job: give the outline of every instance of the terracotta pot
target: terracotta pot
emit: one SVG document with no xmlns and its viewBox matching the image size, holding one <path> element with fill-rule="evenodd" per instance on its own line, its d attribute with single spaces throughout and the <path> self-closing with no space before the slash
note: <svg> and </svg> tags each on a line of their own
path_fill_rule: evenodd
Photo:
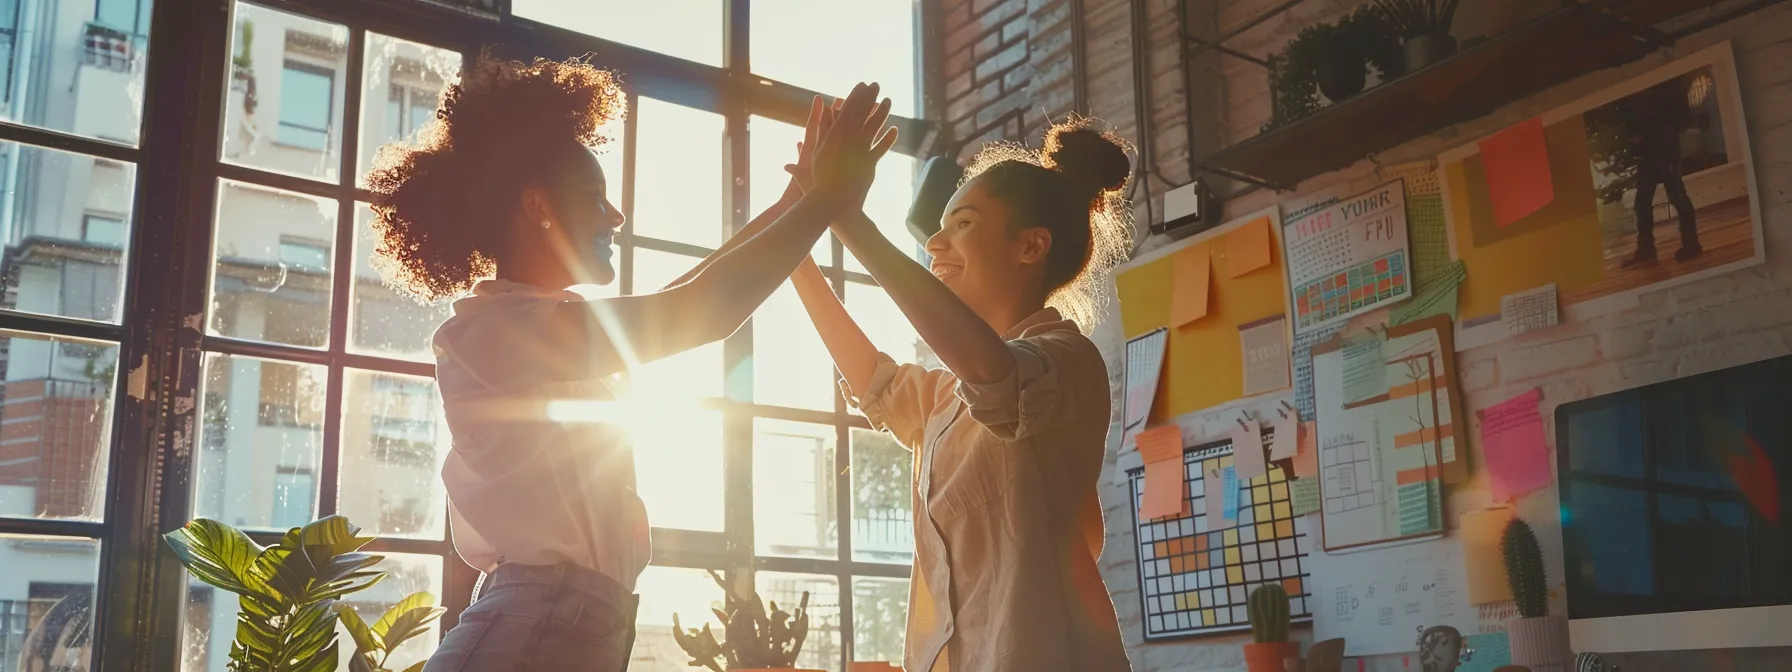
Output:
<svg viewBox="0 0 1792 672">
<path fill-rule="evenodd" d="M 1546 616 L 1542 617 L 1514 619 L 1508 623 L 1508 635 L 1512 664 L 1526 666 L 1534 672 L 1569 672 L 1572 660 L 1567 620 L 1561 617 Z"/>
<path fill-rule="evenodd" d="M 1243 650 L 1248 672 L 1285 672 L 1283 662 L 1286 657 L 1298 655 L 1299 647 L 1298 642 L 1270 642 L 1266 643 L 1248 643 L 1244 645 Z"/>
<path fill-rule="evenodd" d="M 868 662 L 860 661 L 858 662 L 853 662 L 849 664 L 848 672 L 903 672 L 898 664 L 882 661 Z"/>
</svg>

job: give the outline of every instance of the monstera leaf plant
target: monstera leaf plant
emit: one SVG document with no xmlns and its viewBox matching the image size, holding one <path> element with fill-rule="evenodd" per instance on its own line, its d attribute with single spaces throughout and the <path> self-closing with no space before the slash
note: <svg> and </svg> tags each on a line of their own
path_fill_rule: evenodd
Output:
<svg viewBox="0 0 1792 672">
<path fill-rule="evenodd" d="M 228 669 L 232 672 L 335 672 L 340 661 L 335 626 L 341 617 L 358 644 L 353 670 L 377 671 L 395 646 L 416 635 L 440 614 L 427 592 L 407 597 L 370 628 L 340 601 L 344 596 L 367 589 L 382 580 L 386 573 L 372 568 L 384 558 L 359 551 L 375 538 L 360 535 L 360 529 L 341 516 L 331 516 L 288 531 L 275 545 L 262 547 L 240 530 L 215 520 L 197 519 L 164 536 L 166 542 L 194 578 L 241 597 L 236 636 L 230 648 Z"/>
</svg>

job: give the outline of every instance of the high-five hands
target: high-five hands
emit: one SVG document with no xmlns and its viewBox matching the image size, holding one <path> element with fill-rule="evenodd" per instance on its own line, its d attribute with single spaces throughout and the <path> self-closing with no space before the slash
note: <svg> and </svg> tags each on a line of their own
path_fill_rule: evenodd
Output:
<svg viewBox="0 0 1792 672">
<path fill-rule="evenodd" d="M 830 108 L 822 104 L 819 98 L 814 101 L 797 163 L 786 167 L 797 184 L 807 192 L 825 199 L 839 214 L 855 213 L 860 210 L 875 176 L 876 164 L 897 140 L 898 130 L 887 125 L 892 101 L 886 98 L 874 105 L 879 89 L 878 84 L 861 84 L 855 87 L 850 95 Z"/>
</svg>

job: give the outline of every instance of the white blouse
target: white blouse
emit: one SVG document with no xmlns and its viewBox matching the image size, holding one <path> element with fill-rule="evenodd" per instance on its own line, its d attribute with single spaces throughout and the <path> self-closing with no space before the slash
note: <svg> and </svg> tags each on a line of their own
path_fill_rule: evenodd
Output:
<svg viewBox="0 0 1792 672">
<path fill-rule="evenodd" d="M 453 306 L 453 315 L 433 336 L 438 382 L 454 444 L 441 473 L 450 501 L 450 517 L 456 550 L 469 565 L 489 573 L 501 562 L 548 565 L 570 562 L 602 572 L 632 590 L 650 555 L 647 517 L 636 488 L 632 448 L 621 429 L 600 423 L 561 423 L 548 420 L 548 406 L 555 401 L 615 401 L 615 393 L 605 381 L 552 382 L 579 353 L 551 351 L 542 338 L 559 303 L 583 300 L 576 294 L 502 281 L 485 281 Z"/>
</svg>

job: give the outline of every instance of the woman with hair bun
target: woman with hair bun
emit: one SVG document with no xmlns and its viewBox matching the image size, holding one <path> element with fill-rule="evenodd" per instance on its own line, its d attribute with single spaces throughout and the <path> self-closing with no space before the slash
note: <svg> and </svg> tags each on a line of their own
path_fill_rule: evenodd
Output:
<svg viewBox="0 0 1792 672">
<path fill-rule="evenodd" d="M 1098 317 L 1100 281 L 1127 252 L 1132 231 L 1122 195 L 1131 170 L 1126 144 L 1081 118 L 1051 127 L 1039 152 L 1011 143 L 988 145 L 977 155 L 926 247 L 932 267 L 922 267 L 885 238 L 864 214 L 832 222 L 829 226 L 887 292 L 946 368 L 896 364 L 877 349 L 848 316 L 811 260 L 794 275 L 796 289 L 844 379 L 843 392 L 854 406 L 914 453 L 915 552 L 904 667 L 911 672 L 955 670 L 986 672 L 1129 670 L 1113 607 L 1096 565 L 1104 539 L 1097 491 L 1110 417 L 1108 377 L 1101 354 L 1084 333 Z M 790 168 L 805 185 L 803 165 Z"/>
</svg>

